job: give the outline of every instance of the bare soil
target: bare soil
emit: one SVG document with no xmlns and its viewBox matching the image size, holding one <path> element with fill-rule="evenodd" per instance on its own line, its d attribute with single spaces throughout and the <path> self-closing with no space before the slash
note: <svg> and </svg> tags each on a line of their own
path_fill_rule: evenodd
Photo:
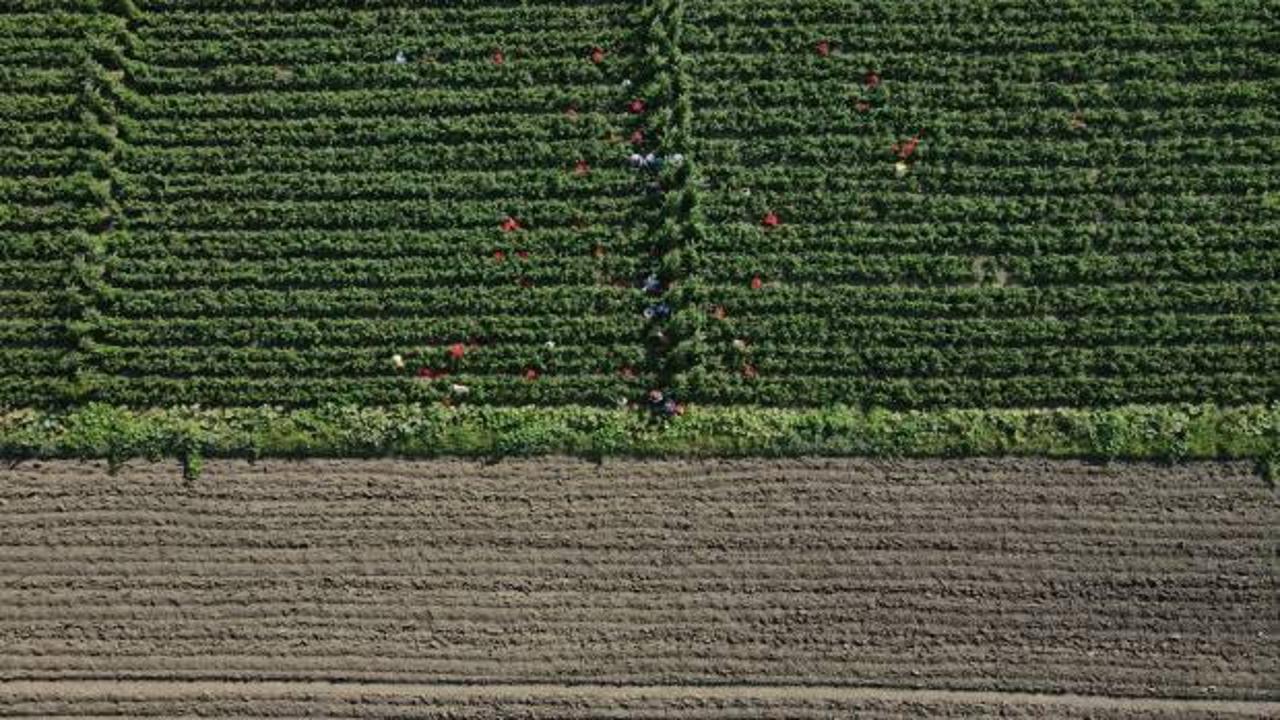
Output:
<svg viewBox="0 0 1280 720">
<path fill-rule="evenodd" d="M 0 471 L 0 710 L 31 715 L 134 713 L 180 714 L 203 697 L 231 715 L 259 707 L 281 715 L 393 716 L 404 701 L 420 716 L 578 717 L 599 713 L 692 717 L 784 714 L 797 717 L 861 716 L 1182 717 L 1273 714 L 1280 697 L 1280 606 L 1274 562 L 1279 517 L 1275 495 L 1247 464 L 1109 465 L 1033 460 L 895 461 L 847 460 L 608 462 L 542 459 L 485 464 L 468 461 L 209 461 L 200 481 L 185 482 L 174 465 L 133 464 L 115 475 L 88 463 L 26 463 Z"/>
</svg>

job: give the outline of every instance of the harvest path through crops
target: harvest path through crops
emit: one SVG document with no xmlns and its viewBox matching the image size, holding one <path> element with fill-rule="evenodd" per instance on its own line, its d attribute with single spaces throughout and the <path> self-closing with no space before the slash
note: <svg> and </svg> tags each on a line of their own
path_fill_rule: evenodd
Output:
<svg viewBox="0 0 1280 720">
<path fill-rule="evenodd" d="M 417 697 L 416 711 L 484 716 L 497 702 L 541 718 L 625 709 L 633 713 L 715 717 L 762 707 L 802 717 L 860 712 L 977 714 L 993 702 L 1033 715 L 1160 716 L 1170 713 L 1275 713 L 1280 652 L 1273 554 L 1277 524 L 1275 496 L 1246 464 L 1100 465 L 1032 460 L 908 461 L 827 460 L 590 463 L 554 458 L 485 464 L 468 461 L 210 462 L 199 482 L 184 482 L 173 465 L 131 465 L 115 476 L 91 464 L 23 463 L 0 475 L 0 706 L 38 715 L 150 709 L 167 714 L 216 696 L 220 708 L 271 707 L 287 712 L 380 714 Z"/>
</svg>

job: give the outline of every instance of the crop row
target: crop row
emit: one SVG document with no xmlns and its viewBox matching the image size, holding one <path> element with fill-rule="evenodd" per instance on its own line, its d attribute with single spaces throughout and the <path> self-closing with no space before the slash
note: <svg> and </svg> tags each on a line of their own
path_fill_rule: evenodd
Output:
<svg viewBox="0 0 1280 720">
<path fill-rule="evenodd" d="M 366 260 L 433 257 L 445 261 L 454 258 L 487 256 L 497 266 L 506 267 L 505 262 L 536 259 L 557 255 L 567 258 L 595 253 L 595 248 L 600 246 L 603 256 L 598 259 L 604 264 L 617 263 L 626 266 L 639 262 L 637 256 L 646 250 L 627 228 L 584 227 L 580 229 L 553 227 L 497 237 L 491 228 L 445 228 L 426 230 L 409 228 L 392 233 L 372 228 L 349 229 L 221 230 L 198 231 L 175 229 L 131 232 L 128 238 L 119 240 L 113 251 L 114 257 L 152 259 L 163 249 L 163 258 L 173 260 L 184 258 L 194 262 L 216 262 L 233 259 L 306 257 L 313 260 L 349 258 Z M 492 255 L 499 249 L 507 255 L 501 262 Z M 517 255 L 521 251 L 528 252 L 528 259 Z"/>
<path fill-rule="evenodd" d="M 579 159 L 594 161 L 593 170 L 602 163 L 613 166 L 609 152 L 617 153 L 617 145 L 594 139 L 595 132 L 589 132 L 590 141 L 577 136 L 561 137 L 553 140 L 525 138 L 502 143 L 503 154 L 495 154 L 493 144 L 481 141 L 452 143 L 443 141 L 391 142 L 360 146 L 340 145 L 258 144 L 250 143 L 248 136 L 239 144 L 192 147 L 126 147 L 122 152 L 122 165 L 131 173 L 141 175 L 155 174 L 178 176 L 201 173 L 213 183 L 218 175 L 240 173 L 277 173 L 283 175 L 306 172 L 322 175 L 340 173 L 349 178 L 371 171 L 499 172 L 513 170 L 515 166 L 527 170 L 563 170 Z M 299 145 L 306 145 L 306 153 L 299 152 Z"/>
<path fill-rule="evenodd" d="M 117 184 L 122 197 L 140 203 L 152 201 L 170 202 L 190 198 L 224 201 L 248 200 L 362 200 L 367 199 L 470 200 L 493 199 L 531 201 L 542 201 L 553 198 L 627 197 L 633 201 L 643 187 L 632 174 L 613 167 L 593 171 L 589 178 L 577 177 L 570 172 L 571 165 L 558 168 L 520 168 L 483 172 L 381 172 L 372 170 L 356 174 L 310 173 L 265 173 L 234 175 L 158 175 L 125 177 Z M 0 178 L 0 195 L 5 195 L 7 182 Z M 46 192 L 64 192 L 63 188 L 55 187 Z"/>
<path fill-rule="evenodd" d="M 863 254 L 851 259 L 840 253 L 807 253 L 803 255 L 781 252 L 731 253 L 702 253 L 709 266 L 716 268 L 707 275 L 721 281 L 746 285 L 756 276 L 765 282 L 810 283 L 897 283 L 947 285 L 979 282 L 989 275 L 997 282 L 1045 287 L 1062 284 L 1097 284 L 1230 279 L 1250 281 L 1280 281 L 1280 252 L 1264 251 L 1217 252 L 1196 251 L 1120 254 L 1085 253 L 1060 255 L 1000 256 L 983 265 L 974 256 L 900 253 L 880 255 Z"/>
<path fill-rule="evenodd" d="M 507 143 L 524 143 L 534 139 L 541 142 L 589 138 L 608 134 L 619 117 L 613 114 L 583 112 L 571 118 L 559 112 L 520 115 L 461 117 L 363 117 L 319 116 L 295 119 L 234 118 L 187 120 L 150 119 L 144 123 L 127 117 L 119 118 L 121 138 L 130 144 L 178 147 L 229 147 L 252 148 L 262 145 L 341 146 L 381 146 L 412 142 L 431 143 L 490 143 L 490 148 L 505 148 Z M 513 163 L 520 161 L 503 153 L 502 157 Z"/>
<path fill-rule="evenodd" d="M 513 406 L 518 405 L 615 407 L 618 400 L 637 396 L 642 389 L 635 380 L 624 380 L 616 375 L 545 376 L 535 381 L 524 380 L 520 374 L 463 378 L 469 391 L 464 397 L 452 392 L 449 386 L 456 383 L 454 378 L 426 381 L 415 378 L 386 376 L 379 378 L 297 378 L 290 375 L 268 378 L 247 376 L 228 378 L 189 377 L 127 377 L 100 375 L 91 377 L 92 390 L 86 399 L 120 405 L 139 407 L 153 406 L 160 397 L 166 405 L 251 406 L 269 404 L 292 406 L 312 406 L 336 402 L 357 405 L 384 405 L 403 402 L 434 402 L 450 396 L 468 404 Z"/>
<path fill-rule="evenodd" d="M 994 379 L 954 376 L 914 377 L 884 380 L 871 377 L 804 377 L 788 373 L 780 377 L 749 380 L 735 374 L 697 373 L 685 381 L 696 390 L 699 402 L 710 404 L 814 407 L 836 403 L 895 408 L 958 407 L 985 408 L 1063 406 L 1076 407 L 1103 407 L 1135 403 L 1203 402 L 1207 397 L 1225 405 L 1268 402 L 1280 394 L 1280 380 L 1253 372 L 1241 374 L 1154 374 L 1105 377 L 1087 376 L 1065 377 L 1048 373 L 1023 377 Z"/>
<path fill-rule="evenodd" d="M 457 27 L 464 26 L 469 36 L 484 37 L 489 33 L 510 34 L 513 28 L 534 28 L 541 32 L 577 30 L 594 25 L 600 26 L 603 33 L 619 34 L 618 16 L 633 7 L 625 2 L 561 3 L 550 12 L 546 4 L 522 5 L 486 3 L 467 6 L 454 3 L 438 3 L 428 6 L 387 3 L 396 7 L 378 8 L 374 3 L 362 2 L 358 6 L 348 3 L 315 4 L 313 9 L 289 9 L 276 5 L 269 9 L 255 9 L 247 3 L 237 4 L 226 11 L 215 11 L 211 8 L 186 9 L 167 4 L 147 11 L 135 23 L 138 33 L 164 47 L 192 40 L 242 39 L 277 40 L 283 38 L 348 40 L 353 27 L 385 28 L 402 37 L 459 40 Z"/>
</svg>

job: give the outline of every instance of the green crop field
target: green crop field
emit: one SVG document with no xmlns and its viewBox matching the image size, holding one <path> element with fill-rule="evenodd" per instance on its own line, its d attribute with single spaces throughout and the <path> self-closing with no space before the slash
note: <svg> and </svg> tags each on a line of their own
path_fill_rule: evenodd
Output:
<svg viewBox="0 0 1280 720">
<path fill-rule="evenodd" d="M 662 450 L 664 432 L 678 449 L 728 446 L 707 436 L 760 432 L 773 452 L 1028 449 L 1114 454 L 1270 455 L 1280 445 L 1280 10 L 1268 0 L 1207 1 L 845 0 L 451 0 L 4 0 L 0 10 L 0 444 L 8 453 L 135 450 L 494 450 L 488 434 L 504 434 L 500 449 L 580 449 L 579 432 L 594 449 Z M 974 422 L 1003 439 L 964 437 Z M 830 439 L 851 432 L 879 439 L 871 444 Z M 436 445 L 406 437 L 429 425 Z"/>
</svg>

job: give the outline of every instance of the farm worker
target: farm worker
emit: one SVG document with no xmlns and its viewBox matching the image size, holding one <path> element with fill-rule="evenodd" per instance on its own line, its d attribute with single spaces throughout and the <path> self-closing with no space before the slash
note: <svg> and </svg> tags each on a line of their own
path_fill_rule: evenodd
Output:
<svg viewBox="0 0 1280 720">
<path fill-rule="evenodd" d="M 664 302 L 648 307 L 642 312 L 646 320 L 651 320 L 655 319 L 664 320 L 670 317 L 671 311 L 670 306 Z"/>
<path fill-rule="evenodd" d="M 643 284 L 644 291 L 650 294 L 658 294 L 662 292 L 662 283 L 656 275 L 650 274 L 645 280 Z"/>
</svg>

